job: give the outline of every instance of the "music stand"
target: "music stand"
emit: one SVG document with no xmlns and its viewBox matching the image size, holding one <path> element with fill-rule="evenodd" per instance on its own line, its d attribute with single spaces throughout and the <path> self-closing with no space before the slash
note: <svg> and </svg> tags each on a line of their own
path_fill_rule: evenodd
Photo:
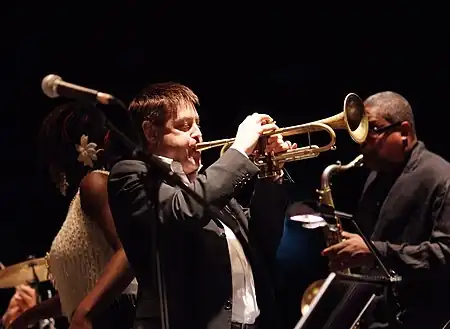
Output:
<svg viewBox="0 0 450 329">
<path fill-rule="evenodd" d="M 307 313 L 303 315 L 297 324 L 294 329 L 349 329 L 354 327 L 374 298 L 387 283 L 380 280 L 366 280 L 358 276 L 350 275 L 345 275 L 331 272 L 324 281 L 318 293 L 313 300 Z"/>
<path fill-rule="evenodd" d="M 300 320 L 294 329 L 337 329 L 352 328 L 361 317 L 376 295 L 388 290 L 395 295 L 396 291 L 395 286 L 401 282 L 401 277 L 391 270 L 386 267 L 379 252 L 373 244 L 373 242 L 365 236 L 351 215 L 341 212 L 338 213 L 333 207 L 325 204 L 318 204 L 318 211 L 328 224 L 334 224 L 336 215 L 337 216 L 348 221 L 365 242 L 374 258 L 377 265 L 384 272 L 384 276 L 369 276 L 353 274 L 349 275 L 331 272 L 310 305 L 310 309 Z"/>
</svg>

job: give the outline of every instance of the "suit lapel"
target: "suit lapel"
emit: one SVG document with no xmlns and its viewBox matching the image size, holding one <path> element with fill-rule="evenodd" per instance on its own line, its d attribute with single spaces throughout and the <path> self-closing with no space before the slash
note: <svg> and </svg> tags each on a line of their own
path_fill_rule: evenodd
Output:
<svg viewBox="0 0 450 329">
<path fill-rule="evenodd" d="M 403 194 L 401 189 L 404 189 L 405 185 L 404 181 L 409 179 L 408 177 L 409 173 L 413 171 L 417 165 L 419 158 L 425 147 L 422 142 L 418 142 L 412 151 L 410 156 L 404 168 L 401 173 L 395 181 L 381 206 L 378 218 L 379 219 L 374 229 L 374 232 L 371 239 L 378 239 L 382 237 L 383 232 L 390 222 L 394 220 L 398 219 L 398 215 L 392 210 L 400 207 Z"/>
<path fill-rule="evenodd" d="M 386 228 L 393 220 L 398 220 L 398 213 L 394 210 L 399 208 L 402 204 L 401 200 L 403 195 L 402 191 L 404 188 L 405 175 L 408 174 L 403 173 L 395 182 L 389 191 L 384 201 L 381 206 L 376 227 L 375 225 L 373 234 L 371 238 L 375 240 L 380 239 L 383 235 Z"/>
<path fill-rule="evenodd" d="M 389 223 L 391 220 L 388 213 L 385 209 L 392 209 L 390 196 L 394 195 L 398 192 L 396 186 L 397 185 L 398 187 L 398 184 L 394 184 L 394 185 L 391 189 L 386 197 L 386 198 L 381 206 L 378 217 L 378 221 L 377 221 L 373 231 L 373 234 L 371 235 L 371 239 L 376 240 L 380 239 L 381 235 L 382 235 L 385 228 Z"/>
</svg>

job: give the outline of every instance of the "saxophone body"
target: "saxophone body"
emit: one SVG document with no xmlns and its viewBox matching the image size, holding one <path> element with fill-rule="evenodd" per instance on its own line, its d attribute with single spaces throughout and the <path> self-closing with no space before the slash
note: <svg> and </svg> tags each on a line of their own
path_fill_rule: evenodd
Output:
<svg viewBox="0 0 450 329">
<path fill-rule="evenodd" d="M 363 155 L 360 155 L 344 166 L 339 162 L 335 164 L 332 164 L 326 167 L 322 174 L 320 189 L 316 191 L 319 195 L 319 205 L 325 205 L 334 209 L 334 205 L 331 188 L 331 178 L 334 174 L 343 172 L 354 167 L 359 167 L 363 165 Z M 330 223 L 323 228 L 324 232 L 326 245 L 329 246 L 334 245 L 342 241 L 342 226 L 339 218 L 335 215 L 334 222 Z M 308 311 L 313 300 L 319 291 L 324 280 L 317 280 L 310 285 L 304 292 L 301 303 L 301 312 L 303 315 Z M 350 274 L 350 269 L 345 269 L 340 273 Z"/>
</svg>

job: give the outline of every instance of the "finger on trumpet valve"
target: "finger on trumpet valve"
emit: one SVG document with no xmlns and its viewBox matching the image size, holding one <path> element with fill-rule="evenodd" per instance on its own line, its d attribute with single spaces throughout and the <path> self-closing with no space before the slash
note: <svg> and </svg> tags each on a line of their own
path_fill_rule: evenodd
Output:
<svg viewBox="0 0 450 329">
<path fill-rule="evenodd" d="M 261 124 L 263 125 L 268 124 L 276 124 L 276 121 L 271 118 L 270 119 L 266 119 L 262 120 Z"/>
</svg>

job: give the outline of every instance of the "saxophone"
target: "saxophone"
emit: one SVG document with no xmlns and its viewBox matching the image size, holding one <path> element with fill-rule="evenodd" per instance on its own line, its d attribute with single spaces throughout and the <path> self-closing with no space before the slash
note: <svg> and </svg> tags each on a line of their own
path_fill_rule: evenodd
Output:
<svg viewBox="0 0 450 329">
<path fill-rule="evenodd" d="M 330 180 L 333 174 L 342 172 L 355 167 L 361 167 L 363 164 L 363 155 L 359 155 L 353 160 L 344 166 L 340 162 L 327 166 L 323 172 L 321 178 L 321 189 L 316 191 L 319 195 L 319 204 L 328 206 L 334 209 L 334 204 L 331 191 L 331 185 Z M 342 241 L 342 226 L 339 218 L 335 216 L 335 222 L 324 227 L 324 230 L 326 245 L 329 246 L 336 244 Z M 323 284 L 324 280 L 317 280 L 307 287 L 303 295 L 301 303 L 301 312 L 304 316 L 308 310 L 313 300 L 319 291 L 322 284 Z M 340 273 L 350 274 L 350 269 L 345 269 Z"/>
</svg>

